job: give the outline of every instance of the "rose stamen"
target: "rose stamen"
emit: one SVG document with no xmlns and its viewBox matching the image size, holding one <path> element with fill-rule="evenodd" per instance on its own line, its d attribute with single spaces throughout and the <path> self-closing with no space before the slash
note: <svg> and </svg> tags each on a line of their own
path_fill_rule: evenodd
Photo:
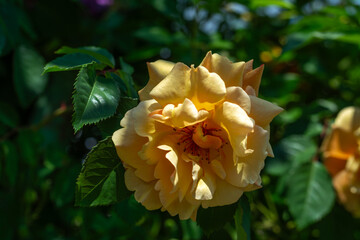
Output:
<svg viewBox="0 0 360 240">
<path fill-rule="evenodd" d="M 185 127 L 180 129 L 173 128 L 173 130 L 179 137 L 176 145 L 183 146 L 182 151 L 188 155 L 190 159 L 196 162 L 200 160 L 210 162 L 210 149 L 213 149 L 220 153 L 222 160 L 224 157 L 224 153 L 222 149 L 227 142 L 221 135 L 222 129 L 214 127 L 208 128 L 208 124 L 206 122 L 202 122 L 194 125 Z"/>
</svg>

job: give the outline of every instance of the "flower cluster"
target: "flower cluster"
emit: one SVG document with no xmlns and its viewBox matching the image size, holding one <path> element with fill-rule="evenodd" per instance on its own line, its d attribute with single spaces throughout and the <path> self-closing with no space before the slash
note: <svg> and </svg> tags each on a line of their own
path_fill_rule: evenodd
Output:
<svg viewBox="0 0 360 240">
<path fill-rule="evenodd" d="M 173 63 L 161 60 L 148 64 L 150 78 L 148 83 L 139 93 L 141 103 L 126 113 L 121 122 L 122 128 L 115 132 L 112 138 L 119 156 L 125 168 L 125 182 L 128 189 L 135 192 L 135 199 L 150 210 L 159 209 L 167 211 L 172 215 L 179 215 L 180 219 L 196 218 L 197 211 L 200 206 L 205 207 L 222 206 L 236 202 L 244 192 L 261 188 L 260 172 L 264 166 L 265 157 L 273 155 L 269 140 L 269 123 L 283 109 L 257 97 L 263 69 L 263 65 L 253 70 L 252 61 L 232 63 L 225 57 L 209 52 L 198 67 L 189 67 L 182 63 Z"/>
<path fill-rule="evenodd" d="M 352 107 L 348 107 L 339 112 L 333 125 L 330 133 L 326 138 L 322 147 L 324 154 L 324 163 L 333 178 L 333 184 L 337 192 L 339 200 L 345 207 L 345 208 L 355 216 L 360 217 L 360 108 Z"/>
</svg>

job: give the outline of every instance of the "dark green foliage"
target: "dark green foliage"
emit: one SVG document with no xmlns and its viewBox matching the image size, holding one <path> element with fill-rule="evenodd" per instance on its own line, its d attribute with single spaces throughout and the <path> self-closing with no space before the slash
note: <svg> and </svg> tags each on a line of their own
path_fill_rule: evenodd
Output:
<svg viewBox="0 0 360 240">
<path fill-rule="evenodd" d="M 32 47 L 21 45 L 15 50 L 14 55 L 14 79 L 15 89 L 19 99 L 20 103 L 23 107 L 28 107 L 33 101 L 45 88 L 47 81 L 47 75 L 41 75 L 45 62 L 42 56 L 37 53 Z"/>
<path fill-rule="evenodd" d="M 95 63 L 99 63 L 101 62 L 94 57 L 90 55 L 82 53 L 71 53 L 73 54 L 68 54 L 61 57 L 59 57 L 52 61 L 47 64 L 44 68 L 44 73 L 49 72 L 64 71 L 73 70 L 77 70 L 88 65 Z"/>
<path fill-rule="evenodd" d="M 234 203 L 235 204 L 228 205 L 221 207 L 213 207 L 205 209 L 203 208 L 199 208 L 197 218 L 197 222 L 204 232 L 208 234 L 212 233 L 214 231 L 221 229 L 226 224 L 232 222 L 234 215 L 236 209 L 238 204 Z"/>
<path fill-rule="evenodd" d="M 115 62 L 114 57 L 105 49 L 104 49 L 97 47 L 92 46 L 88 46 L 88 47 L 75 48 L 67 47 L 63 47 L 56 51 L 57 54 L 65 54 L 80 53 L 88 55 L 93 57 L 96 59 L 100 62 L 105 64 L 112 68 L 114 68 Z"/>
<path fill-rule="evenodd" d="M 239 202 L 234 216 L 235 222 L 236 231 L 237 239 L 251 240 L 251 233 L 250 229 L 251 225 L 250 220 L 251 222 L 251 214 L 249 202 L 245 196 L 242 196 Z"/>
<path fill-rule="evenodd" d="M 99 142 L 97 146 L 92 149 L 85 159 L 83 167 L 77 181 L 75 204 L 77 206 L 87 207 L 92 206 L 107 205 L 116 203 L 124 199 L 129 196 L 128 192 L 124 184 L 124 170 L 121 162 L 116 153 L 115 147 L 110 136 L 104 140 Z"/>
<path fill-rule="evenodd" d="M 90 64 L 96 64 L 96 69 L 103 69 L 106 65 L 114 69 L 115 62 L 114 57 L 105 49 L 100 48 L 92 46 L 76 48 L 67 47 L 65 46 L 56 51 L 57 54 L 67 54 L 57 58 L 47 64 L 44 68 L 44 73 L 49 72 L 63 71 L 74 70 L 80 69 L 81 67 L 85 67 Z"/>
<path fill-rule="evenodd" d="M 325 216 L 330 211 L 335 199 L 335 194 L 332 186 L 330 177 L 327 171 L 323 165 L 317 162 L 311 162 L 297 168 L 289 178 L 288 189 L 288 194 L 287 198 L 290 211 L 294 217 L 297 224 L 298 228 L 302 229 Z"/>
</svg>

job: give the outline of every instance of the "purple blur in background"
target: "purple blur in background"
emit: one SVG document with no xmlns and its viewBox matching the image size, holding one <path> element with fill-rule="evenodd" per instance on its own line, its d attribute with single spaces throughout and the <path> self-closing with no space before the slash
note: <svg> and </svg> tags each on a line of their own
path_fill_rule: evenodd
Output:
<svg viewBox="0 0 360 240">
<path fill-rule="evenodd" d="M 97 15 L 101 14 L 107 10 L 110 6 L 114 4 L 114 0 L 81 0 L 81 1 L 88 9 L 91 15 Z"/>
</svg>

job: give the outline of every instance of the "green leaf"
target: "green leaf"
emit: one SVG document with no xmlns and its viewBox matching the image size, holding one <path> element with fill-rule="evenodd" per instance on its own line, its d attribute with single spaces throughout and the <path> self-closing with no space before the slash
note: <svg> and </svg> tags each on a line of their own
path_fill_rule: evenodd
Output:
<svg viewBox="0 0 360 240">
<path fill-rule="evenodd" d="M 249 240 L 251 239 L 250 230 L 250 206 L 248 200 L 244 194 L 240 199 L 239 203 L 234 216 L 235 222 L 236 231 L 237 235 L 237 239 L 246 240 L 244 239 Z"/>
<path fill-rule="evenodd" d="M 120 65 L 122 70 L 128 74 L 131 75 L 134 73 L 134 70 L 132 66 L 126 63 L 123 59 L 124 58 L 120 58 Z"/>
<path fill-rule="evenodd" d="M 65 46 L 55 52 L 55 53 L 60 54 L 68 54 L 79 53 L 86 54 L 95 58 L 100 62 L 105 64 L 111 67 L 112 68 L 114 68 L 115 62 L 114 58 L 111 53 L 110 53 L 105 49 L 93 46 L 89 46 L 77 48 L 73 48 Z"/>
<path fill-rule="evenodd" d="M 29 106 L 32 102 L 45 88 L 47 81 L 47 76 L 42 74 L 42 70 L 45 64 L 45 62 L 41 55 L 38 54 L 34 49 L 27 46 L 21 45 L 15 50 L 14 57 L 14 79 L 15 89 L 19 99 L 20 103 L 23 107 Z"/>
<path fill-rule="evenodd" d="M 209 234 L 215 231 L 220 229 L 227 223 L 232 221 L 238 204 L 234 202 L 234 204 L 224 206 L 216 207 L 211 207 L 206 209 L 202 208 L 199 208 L 197 216 L 197 224 L 201 227 L 204 232 L 204 233 Z"/>
<path fill-rule="evenodd" d="M 124 184 L 124 170 L 121 162 L 117 155 L 115 147 L 110 136 L 97 144 L 90 152 L 87 156 L 83 167 L 77 181 L 75 205 L 86 207 L 112 204 L 120 201 L 128 197 L 129 193 Z"/>
<path fill-rule="evenodd" d="M 290 168 L 295 168 L 303 163 L 310 162 L 312 158 L 313 158 L 317 151 L 317 147 L 313 140 L 309 137 L 304 135 L 292 135 L 284 139 L 274 148 L 275 159 L 269 159 L 266 166 L 266 171 L 270 174 L 278 176 L 286 176 L 285 173 L 289 171 Z"/>
<path fill-rule="evenodd" d="M 14 186 L 16 182 L 18 174 L 18 158 L 19 160 L 18 152 L 15 146 L 12 142 L 8 141 L 5 141 L 1 143 L 2 147 L 2 150 L 4 154 L 5 160 L 5 172 L 9 180 L 10 186 Z"/>
<path fill-rule="evenodd" d="M 115 114 L 120 98 L 120 92 L 116 82 L 112 79 L 96 76 L 95 70 L 94 66 L 89 66 L 81 69 L 76 79 L 75 86 L 75 92 L 73 96 L 74 111 L 73 122 L 73 126 L 76 132 L 86 124 L 91 124 L 110 117 Z"/>
<path fill-rule="evenodd" d="M 293 173 L 288 182 L 288 189 L 287 200 L 290 211 L 294 218 L 298 228 L 302 229 L 324 217 L 331 209 L 334 203 L 335 197 L 331 179 L 325 167 L 320 162 L 312 162 L 301 166 Z"/>
<path fill-rule="evenodd" d="M 201 239 L 202 233 L 201 228 L 193 221 L 189 219 L 190 220 L 186 220 L 180 221 L 181 228 L 183 233 L 183 239 Z"/>
<path fill-rule="evenodd" d="M 0 102 L 0 123 L 2 123 L 5 125 L 13 128 L 16 127 L 19 121 L 19 117 L 17 112 L 16 111 L 11 105 L 4 102 Z"/>
<path fill-rule="evenodd" d="M 100 61 L 94 57 L 87 54 L 81 53 L 71 53 L 73 54 L 68 54 L 57 58 L 50 62 L 44 67 L 44 72 L 42 73 L 61 71 L 77 70 L 83 67 L 96 63 L 100 63 Z"/>
<path fill-rule="evenodd" d="M 290 2 L 282 0 L 265 0 L 267 1 L 259 0 L 252 0 L 251 3 L 251 8 L 265 7 L 270 6 L 276 6 L 287 9 L 293 9 L 294 7 L 294 5 Z"/>
<path fill-rule="evenodd" d="M 124 84 L 126 88 L 126 95 L 131 97 L 136 98 L 138 97 L 137 91 L 135 89 L 134 82 L 131 76 L 133 74 L 134 70 L 130 65 L 124 62 L 122 58 L 120 58 L 120 62 L 121 68 L 123 70 L 119 70 L 115 73 L 112 73 L 110 74 L 112 78 L 117 81 L 121 89 L 124 89 Z"/>
</svg>

